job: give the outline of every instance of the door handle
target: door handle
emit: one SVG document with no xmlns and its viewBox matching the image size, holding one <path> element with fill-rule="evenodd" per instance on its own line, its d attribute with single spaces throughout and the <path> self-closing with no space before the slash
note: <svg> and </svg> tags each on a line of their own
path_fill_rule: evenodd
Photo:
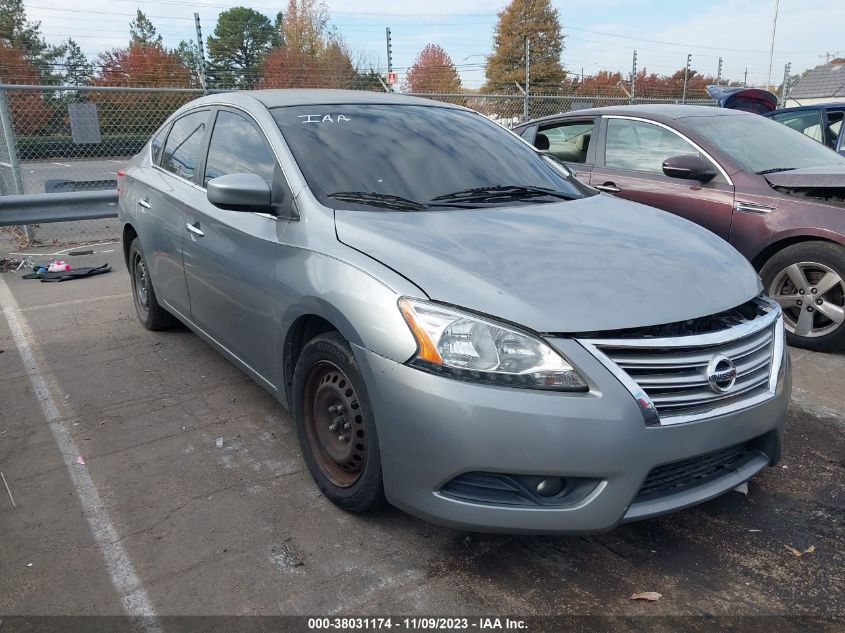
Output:
<svg viewBox="0 0 845 633">
<path fill-rule="evenodd" d="M 193 234 L 199 237 L 204 237 L 205 233 L 199 228 L 198 223 L 186 223 L 186 229 Z"/>
<path fill-rule="evenodd" d="M 615 186 L 615 184 L 611 182 L 607 182 L 601 185 L 596 185 L 595 188 L 601 191 L 609 193 L 617 193 L 621 191 L 621 189 Z"/>
<path fill-rule="evenodd" d="M 138 205 L 146 209 L 151 209 L 151 205 L 150 204 L 147 200 L 143 199 L 139 199 L 138 201 Z"/>
</svg>

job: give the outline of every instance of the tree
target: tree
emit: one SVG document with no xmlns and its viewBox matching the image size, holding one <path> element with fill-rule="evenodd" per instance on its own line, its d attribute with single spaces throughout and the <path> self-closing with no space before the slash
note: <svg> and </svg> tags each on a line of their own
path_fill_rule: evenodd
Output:
<svg viewBox="0 0 845 633">
<path fill-rule="evenodd" d="M 181 40 L 174 52 L 179 58 L 183 66 L 191 72 L 192 84 L 196 86 L 200 86 L 199 78 L 200 58 L 201 56 L 199 48 L 195 42 L 191 40 Z"/>
<path fill-rule="evenodd" d="M 8 92 L 8 102 L 14 131 L 18 134 L 26 135 L 36 133 L 46 125 L 51 115 L 51 111 L 44 102 L 40 92 L 22 91 Z M 0 41 L 0 80 L 24 84 L 37 84 L 39 79 L 37 70 L 22 50 Z"/>
<path fill-rule="evenodd" d="M 98 60 L 100 72 L 93 84 L 104 86 L 150 87 L 188 87 L 190 83 L 189 71 L 183 64 L 181 59 L 175 52 L 166 50 L 158 46 L 149 46 L 139 43 L 131 43 L 128 48 L 114 49 L 101 53 Z"/>
<path fill-rule="evenodd" d="M 515 82 L 523 85 L 525 78 L 526 55 L 525 38 L 530 40 L 530 79 L 532 87 L 541 92 L 558 91 L 566 76 L 560 60 L 564 45 L 558 11 L 552 7 L 550 0 L 512 0 L 498 15 L 498 22 L 495 28 L 493 52 L 487 61 L 485 92 L 505 91 L 516 92 Z"/>
<path fill-rule="evenodd" d="M 32 67 L 36 72 L 36 79 L 28 83 L 48 82 L 55 77 L 52 66 L 53 62 L 64 53 L 63 48 L 49 45 L 44 40 L 40 33 L 40 23 L 28 21 L 22 0 L 0 0 L 0 43 L 4 43 L 10 47 L 21 51 Z M 5 81 L 16 82 L 21 82 L 20 78 L 12 75 L 4 78 Z"/>
<path fill-rule="evenodd" d="M 309 55 L 318 56 L 324 51 L 328 42 L 333 38 L 339 39 L 336 32 L 329 25 L 329 14 L 325 3 L 320 0 L 289 0 L 285 14 L 277 15 L 277 26 L 281 26 L 281 33 L 284 46 Z"/>
<path fill-rule="evenodd" d="M 162 36 L 158 34 L 156 29 L 153 24 L 140 9 L 137 9 L 136 17 L 130 23 L 130 40 L 131 44 L 143 46 L 152 46 L 162 48 Z"/>
<path fill-rule="evenodd" d="M 276 16 L 274 40 L 276 44 L 272 51 L 266 56 L 262 70 L 262 78 L 258 86 L 263 88 L 304 87 L 344 88 L 356 87 L 359 82 L 359 74 L 352 60 L 349 48 L 337 31 L 329 23 L 330 19 L 327 7 L 322 0 L 289 0 L 286 11 Z"/>
<path fill-rule="evenodd" d="M 63 84 L 71 86 L 87 85 L 94 73 L 93 65 L 87 58 L 80 47 L 72 38 L 68 38 L 64 47 L 65 51 L 63 66 Z"/>
<path fill-rule="evenodd" d="M 457 71 L 451 59 L 441 46 L 434 44 L 428 44 L 421 51 L 407 73 L 403 83 L 403 90 L 407 92 L 424 93 L 454 93 L 462 91 L 461 81 Z"/>
<path fill-rule="evenodd" d="M 235 7 L 220 14 L 213 34 L 207 40 L 210 59 L 210 67 L 215 77 L 216 82 L 227 86 L 245 88 L 251 87 L 256 81 L 264 58 L 274 39 L 274 29 L 268 18 L 255 10 L 244 7 Z"/>
</svg>

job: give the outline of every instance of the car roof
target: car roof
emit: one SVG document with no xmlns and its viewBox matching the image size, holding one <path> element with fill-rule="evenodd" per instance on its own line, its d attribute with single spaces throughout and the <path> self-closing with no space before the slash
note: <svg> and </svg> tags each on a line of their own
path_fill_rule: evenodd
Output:
<svg viewBox="0 0 845 633">
<path fill-rule="evenodd" d="M 824 109 L 832 109 L 836 110 L 845 109 L 845 102 L 829 102 L 825 103 L 812 104 L 782 108 L 777 109 L 764 115 L 765 116 L 769 116 L 780 113 L 798 111 L 817 109 L 821 108 Z"/>
<path fill-rule="evenodd" d="M 643 116 L 658 121 L 665 121 L 696 117 L 731 116 L 748 116 L 752 113 L 710 106 L 705 106 L 681 104 L 641 104 L 635 105 L 610 106 L 575 110 L 532 120 L 519 126 L 523 127 L 562 117 L 570 118 L 583 116 L 608 115 Z"/>
<path fill-rule="evenodd" d="M 243 97 L 248 97 L 258 101 L 268 108 L 289 106 L 351 104 L 377 104 L 433 106 L 457 109 L 466 109 L 453 104 L 395 93 L 376 92 L 363 90 L 307 89 L 269 89 L 263 90 L 237 91 L 225 93 L 218 93 L 196 100 L 195 105 L 204 101 L 240 103 Z"/>
</svg>

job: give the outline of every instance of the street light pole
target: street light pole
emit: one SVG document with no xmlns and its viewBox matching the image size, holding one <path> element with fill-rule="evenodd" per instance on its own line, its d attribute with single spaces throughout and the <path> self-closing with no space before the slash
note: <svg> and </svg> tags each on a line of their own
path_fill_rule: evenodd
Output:
<svg viewBox="0 0 845 633">
<path fill-rule="evenodd" d="M 779 6 L 779 0 L 775 0 L 775 8 L 772 26 L 768 71 L 767 82 L 767 90 L 771 90 L 771 80 L 773 61 L 773 55 L 775 40 L 777 22 Z"/>
</svg>

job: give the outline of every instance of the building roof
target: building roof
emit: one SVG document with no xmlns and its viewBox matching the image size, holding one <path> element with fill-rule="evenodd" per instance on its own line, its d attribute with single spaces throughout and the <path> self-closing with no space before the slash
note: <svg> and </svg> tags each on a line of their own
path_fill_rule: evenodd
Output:
<svg viewBox="0 0 845 633">
<path fill-rule="evenodd" d="M 793 99 L 808 98 L 820 98 L 845 97 L 845 64 L 824 64 L 816 67 L 799 79 L 789 92 L 788 97 Z"/>
</svg>

